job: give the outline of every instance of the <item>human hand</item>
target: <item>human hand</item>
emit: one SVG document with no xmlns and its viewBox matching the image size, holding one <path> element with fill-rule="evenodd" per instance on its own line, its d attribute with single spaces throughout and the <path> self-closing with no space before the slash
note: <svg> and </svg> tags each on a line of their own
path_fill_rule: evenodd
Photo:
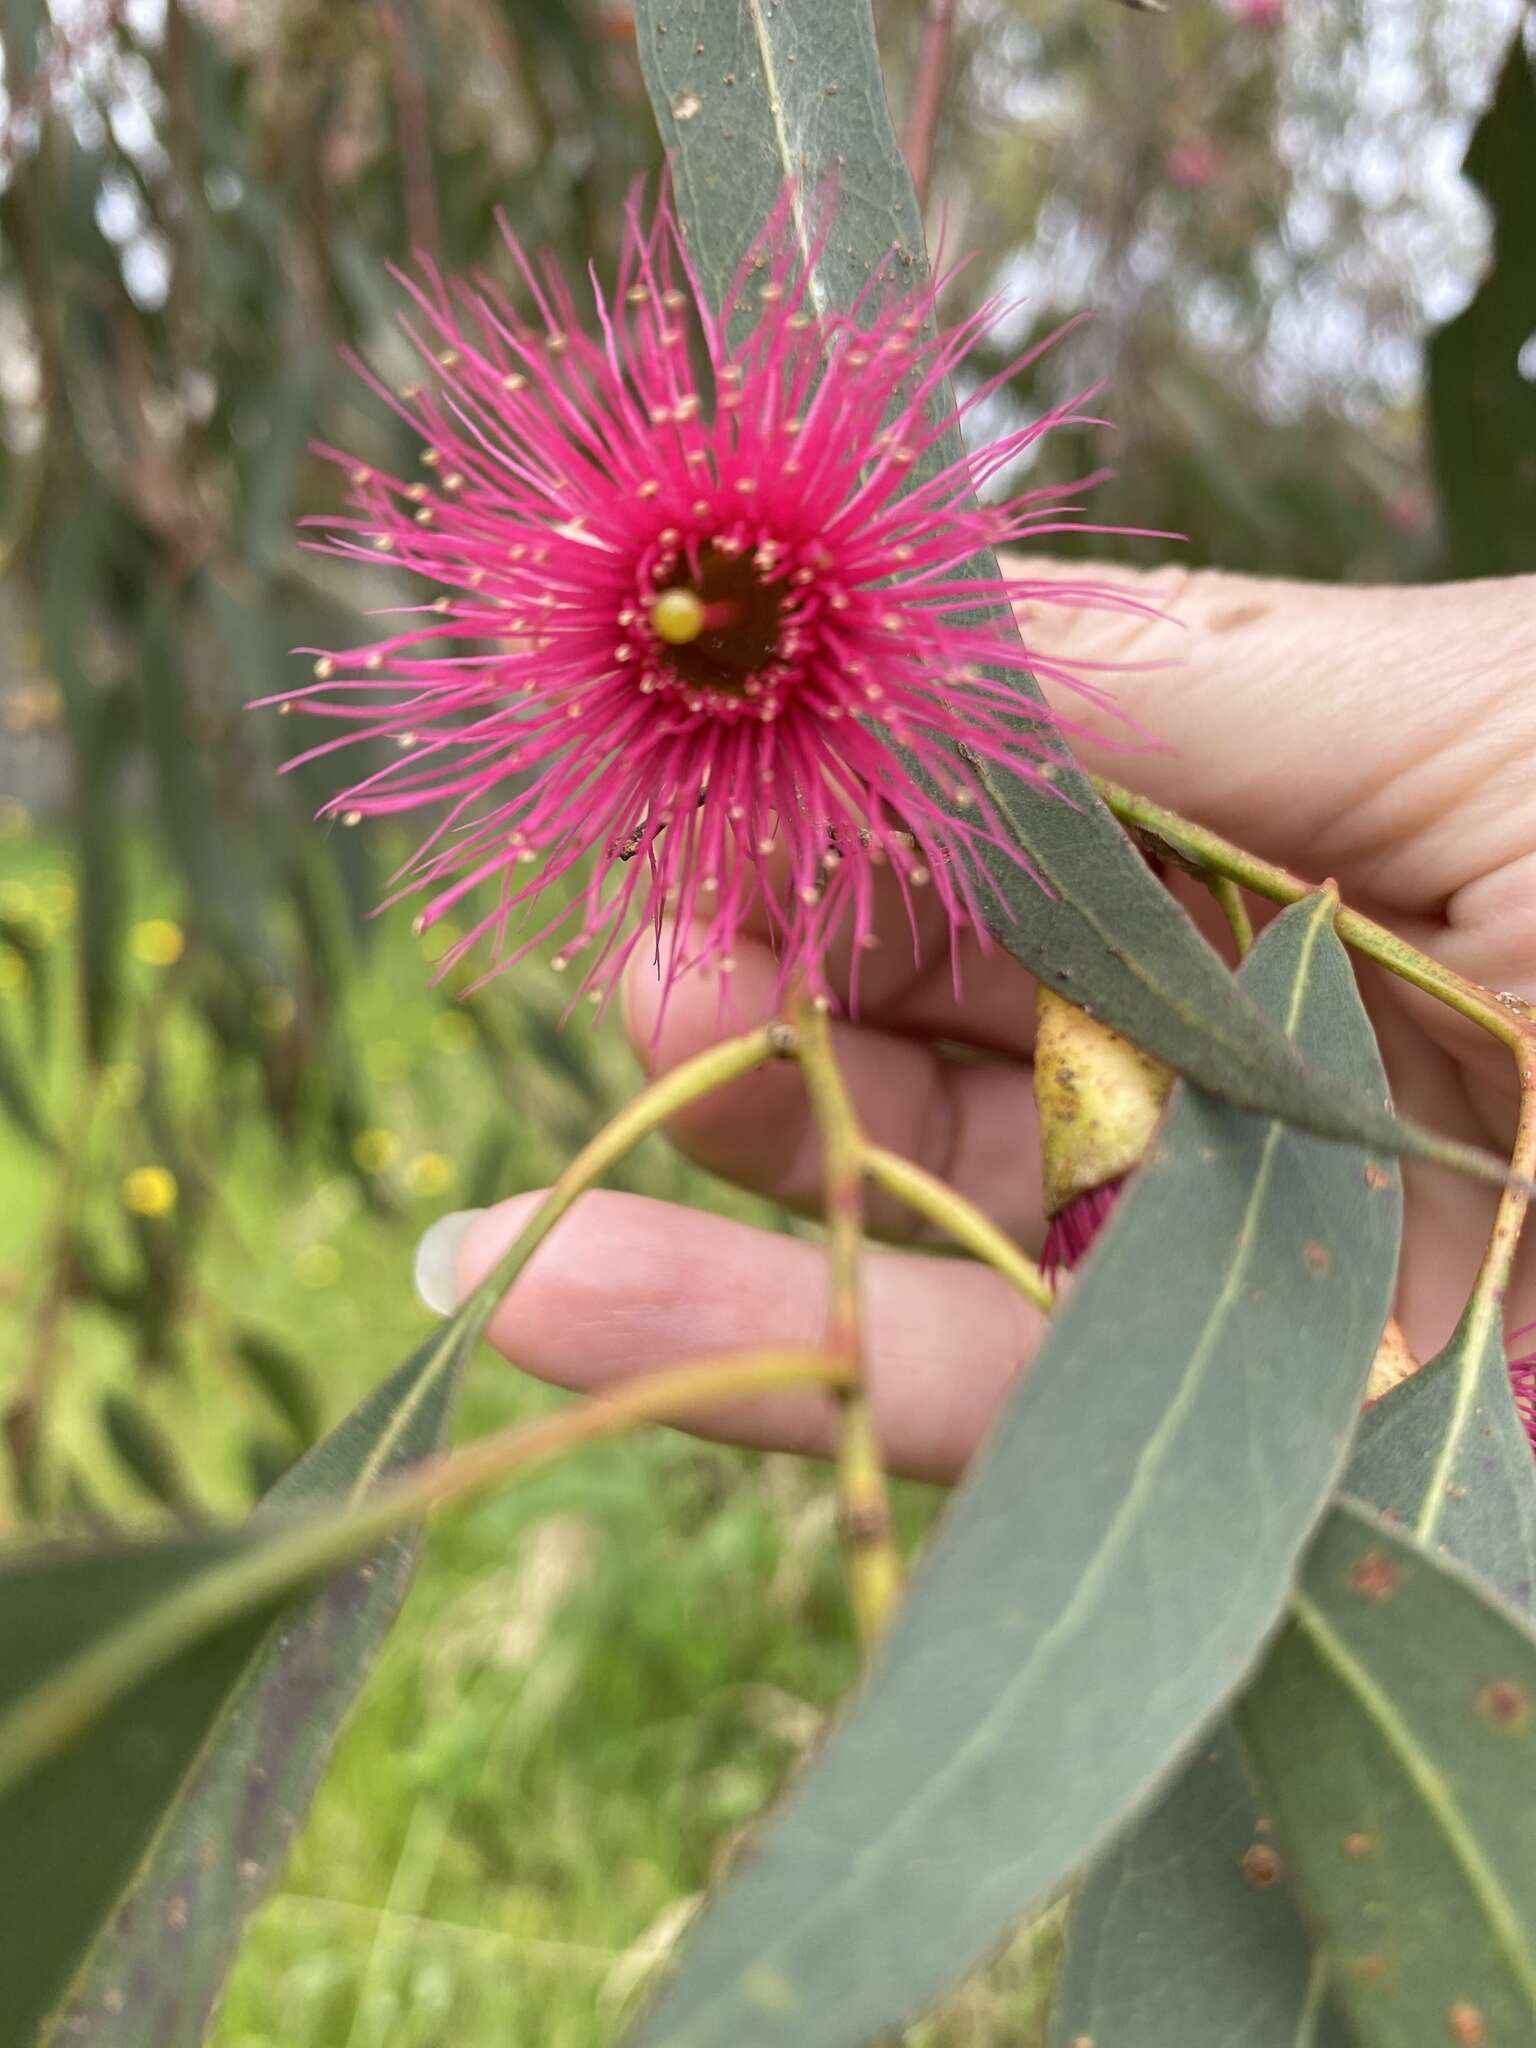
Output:
<svg viewBox="0 0 1536 2048">
<path fill-rule="evenodd" d="M 1164 748 L 1127 754 L 1123 725 L 1056 691 L 1085 763 L 1312 879 L 1336 878 L 1345 899 L 1472 980 L 1536 999 L 1536 577 L 1428 588 L 1343 589 L 1168 569 L 1114 575 L 1184 627 L 1116 612 L 1024 611 L 1024 639 L 1072 664 L 1145 662 L 1116 679 L 1113 696 Z M 823 1265 L 817 1246 L 642 1197 L 589 1192 L 540 1249 L 488 1329 L 496 1348 L 536 1375 L 586 1392 L 667 1364 L 769 1341 L 816 1343 L 823 1318 Z M 949 1180 L 1032 1250 L 1044 1236 L 1032 1086 L 1033 981 L 1008 954 L 966 946 L 962 1001 L 953 999 L 947 943 L 928 944 L 914 967 L 904 910 L 891 901 L 886 946 L 861 961 L 859 1021 L 834 1024 L 835 1044 L 859 1113 L 873 1138 Z M 978 1444 L 1009 1382 L 1040 1341 L 1042 1317 L 989 1269 L 912 1250 L 871 1250 L 863 1268 L 867 1347 L 875 1415 L 891 1470 L 934 1479 L 953 1479 Z M 1515 1087 L 1508 1054 L 1470 1024 L 1365 962 L 1360 974 L 1399 1108 L 1440 1133 L 1505 1149 L 1513 1126 Z M 692 1107 L 672 1131 L 689 1156 L 742 1185 L 811 1214 L 819 1207 L 818 1147 L 797 1070 L 779 1063 Z M 1487 1238 L 1494 1198 L 1485 1187 L 1409 1163 L 1399 1320 L 1418 1355 L 1428 1357 L 1452 1330 Z M 643 1062 L 658 1073 L 701 1050 L 719 1033 L 716 984 L 691 978 L 676 988 L 658 1032 L 659 990 L 647 955 L 637 954 L 625 985 L 627 1027 Z M 732 1441 L 823 1454 L 833 1446 L 837 1415 L 829 1397 L 808 1391 L 710 1411 L 699 1427 Z M 521 1196 L 437 1233 L 423 1271 L 429 1295 L 442 1296 L 450 1251 L 461 1295 L 507 1247 L 537 1197 Z M 777 976 L 766 945 L 742 943 L 733 982 L 736 1030 L 770 1015 Z M 1507 1309 L 1510 1328 L 1536 1316 L 1536 1257 L 1527 1241 Z M 892 1239 L 920 1242 L 911 1217 L 872 1192 L 871 1225 Z M 1218 928 L 1200 884 L 1176 876 L 1178 894 L 1211 934 Z M 1070 569 L 1030 562 L 1042 579 Z"/>
</svg>

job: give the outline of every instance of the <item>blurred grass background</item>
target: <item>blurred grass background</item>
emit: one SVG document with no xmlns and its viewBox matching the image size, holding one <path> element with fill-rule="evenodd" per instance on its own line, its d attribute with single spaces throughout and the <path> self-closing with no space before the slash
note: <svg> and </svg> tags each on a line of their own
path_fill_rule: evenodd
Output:
<svg viewBox="0 0 1536 2048">
<path fill-rule="evenodd" d="M 408 1283 L 413 1243 L 434 1215 L 544 1182 L 634 1083 L 629 1054 L 535 961 L 472 998 L 438 989 L 404 911 L 369 920 L 406 842 L 311 824 L 323 777 L 277 778 L 286 729 L 242 707 L 292 678 L 293 648 L 355 641 L 357 607 L 393 600 L 388 576 L 336 578 L 296 546 L 296 519 L 333 502 L 313 437 L 398 467 L 394 427 L 337 358 L 342 344 L 403 375 L 388 265 L 424 244 L 458 267 L 499 263 L 495 208 L 528 243 L 607 268 L 629 179 L 657 166 L 626 6 L 596 0 L 2 0 L 0 54 L 0 1520 L 9 1536 L 238 1511 L 414 1344 L 427 1322 Z M 938 143 L 933 218 L 973 261 L 951 288 L 957 316 L 995 290 L 1014 300 L 997 359 L 1086 306 L 1098 317 L 986 409 L 988 431 L 1100 374 L 1117 426 L 1046 447 L 1033 483 L 1116 464 L 1094 516 L 1188 535 L 1184 559 L 1319 577 L 1405 579 L 1536 567 L 1536 274 L 1522 255 L 1536 192 L 1536 100 L 1518 0 L 1358 0 L 1329 10 L 1275 0 L 1183 0 L 1160 22 L 1101 0 L 964 0 Z M 600 2042 L 740 1829 L 790 1771 L 854 1669 L 821 1474 L 655 1434 L 591 1451 L 441 1526 L 284 1881 L 257 1921 L 219 2024 L 222 2048 L 391 2048 Z M 1040 1973 L 1018 1952 L 913 2038 L 933 2048 L 1032 2041 Z M 764 1217 L 651 1142 L 615 1178 L 624 1186 Z M 489 1360 L 471 1377 L 462 1432 L 538 1413 L 556 1398 Z M 876 0 L 894 102 L 904 103 L 924 0 Z M 912 1488 L 900 1500 L 915 1537 L 936 1504 Z M 1163 547 L 1127 539 L 1099 549 L 1142 559 Z"/>
</svg>

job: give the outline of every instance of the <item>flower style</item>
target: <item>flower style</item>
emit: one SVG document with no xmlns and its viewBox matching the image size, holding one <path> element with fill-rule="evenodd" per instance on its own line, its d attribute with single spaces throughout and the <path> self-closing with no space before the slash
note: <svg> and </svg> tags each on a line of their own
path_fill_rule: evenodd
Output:
<svg viewBox="0 0 1536 2048">
<path fill-rule="evenodd" d="M 446 918 L 484 883 L 495 891 L 441 958 L 443 972 L 485 941 L 495 968 L 555 934 L 598 1000 L 647 931 L 665 984 L 703 963 L 728 978 L 737 936 L 750 913 L 775 943 L 784 981 L 824 991 L 823 961 L 834 935 L 871 945 L 876 870 L 891 872 L 903 896 L 931 883 L 954 938 L 997 914 L 976 858 L 986 842 L 1010 847 L 983 783 L 987 761 L 1038 778 L 1047 749 L 1046 716 L 985 664 L 1020 665 L 1010 607 L 1025 597 L 1078 605 L 1123 602 L 1104 586 L 1004 578 L 974 559 L 987 546 L 1078 526 L 1055 494 L 1035 490 L 982 510 L 972 496 L 1076 409 L 1064 406 L 953 464 L 936 452 L 955 415 L 947 381 L 982 339 L 994 309 L 935 335 L 933 287 L 900 293 L 877 277 L 851 312 L 818 311 L 795 240 L 792 193 L 758 240 L 718 314 L 707 304 L 670 207 L 629 208 L 616 289 L 584 333 L 567 285 L 507 240 L 531 318 L 490 282 L 408 281 L 423 381 L 379 393 L 422 439 L 423 478 L 407 482 L 329 449 L 350 477 L 352 515 L 325 521 L 329 552 L 398 564 L 433 587 L 397 632 L 371 646 L 318 653 L 313 684 L 284 693 L 279 706 L 344 726 L 301 759 L 361 741 L 389 743 L 391 755 L 326 806 L 346 822 L 425 809 L 440 814 L 396 893 L 424 892 L 420 929 Z M 1021 367 L 1016 362 L 966 398 L 965 414 Z M 526 910 L 568 876 L 554 910 L 527 921 Z M 1036 675 L 1074 680 L 1033 652 Z"/>
</svg>

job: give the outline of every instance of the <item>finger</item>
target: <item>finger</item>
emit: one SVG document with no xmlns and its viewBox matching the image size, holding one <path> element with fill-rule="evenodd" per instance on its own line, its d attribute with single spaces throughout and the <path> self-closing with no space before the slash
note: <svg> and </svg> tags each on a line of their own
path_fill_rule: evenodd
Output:
<svg viewBox="0 0 1536 2048">
<path fill-rule="evenodd" d="M 1337 588 L 1205 571 L 1116 569 L 1109 579 L 1177 620 L 1177 625 L 1133 613 L 1065 607 L 1048 599 L 1049 584 L 1071 582 L 1065 564 L 1013 556 L 1004 566 L 1042 586 L 1018 608 L 1023 637 L 1071 668 L 1094 662 L 1144 664 L 1105 678 L 1115 703 L 1165 747 L 1127 759 L 1125 725 L 1057 683 L 1045 685 L 1060 712 L 1083 727 L 1076 747 L 1087 763 L 1275 858 L 1339 878 L 1346 892 L 1392 909 L 1439 908 L 1447 896 L 1522 854 L 1533 838 L 1528 766 L 1536 747 L 1536 698 L 1527 681 L 1536 663 L 1536 577 L 1434 587 Z"/>
<path fill-rule="evenodd" d="M 1038 1126 L 1029 1067 L 1018 1059 L 958 1057 L 933 1037 L 875 1027 L 862 1018 L 858 1023 L 832 1019 L 833 1047 L 861 1124 L 877 1142 L 939 1175 L 1029 1247 L 1044 1235 Z M 668 1126 L 670 1137 L 700 1164 L 756 1192 L 806 1212 L 820 1211 L 821 1149 L 802 1074 L 793 1062 L 774 1062 L 684 1109 Z M 722 1018 L 719 986 L 699 975 L 688 976 L 664 994 L 648 964 L 632 967 L 625 982 L 625 1016 L 637 1052 L 652 1074 L 664 1073 L 713 1044 L 723 1029 L 748 1029 L 777 1014 L 778 966 L 765 945 L 742 940 L 738 945 L 728 1013 Z M 1015 1030 L 1020 1044 L 1032 1039 L 1033 998 L 1031 977 L 1006 957 L 977 960 L 975 971 L 997 990 L 1012 987 Z M 927 1235 L 901 1205 L 872 1190 L 869 1223 L 880 1235 L 908 1238 Z M 949 1017 L 940 1016 L 935 1029 L 954 1039 L 962 1029 L 951 992 Z"/>
<path fill-rule="evenodd" d="M 815 1345 L 823 1336 L 826 1296 L 824 1255 L 811 1244 L 642 1197 L 599 1191 L 585 1195 L 540 1248 L 490 1320 L 491 1342 L 518 1366 L 563 1387 L 589 1394 L 663 1367 L 772 1343 Z M 865 1257 L 862 1293 L 871 1402 L 884 1457 L 892 1472 L 937 1481 L 953 1480 L 973 1454 L 1018 1368 L 1037 1346 L 1045 1320 L 995 1274 L 972 1263 L 874 1251 Z M 838 1411 L 826 1393 L 806 1389 L 721 1406 L 679 1419 L 694 1433 L 754 1447 L 828 1456 L 836 1449 Z M 530 1195 L 500 1205 L 475 1219 L 458 1253 L 457 1272 L 461 1299 L 507 1248 L 538 1198 Z"/>
<path fill-rule="evenodd" d="M 970 930 L 954 933 L 952 913 L 933 886 L 904 884 L 888 864 L 872 869 L 869 914 L 860 939 L 849 916 L 833 922 L 817 966 L 841 1006 L 862 1021 L 905 1033 L 938 1035 L 970 1046 L 1020 1055 L 1033 1045 L 1032 981 L 995 938 Z M 780 935 L 761 891 L 751 898 L 734 947 L 752 938 L 771 948 Z M 782 838 L 774 843 L 761 864 L 767 889 L 783 889 L 787 879 L 787 854 Z M 655 955 L 647 948 L 642 967 L 655 981 Z"/>
</svg>

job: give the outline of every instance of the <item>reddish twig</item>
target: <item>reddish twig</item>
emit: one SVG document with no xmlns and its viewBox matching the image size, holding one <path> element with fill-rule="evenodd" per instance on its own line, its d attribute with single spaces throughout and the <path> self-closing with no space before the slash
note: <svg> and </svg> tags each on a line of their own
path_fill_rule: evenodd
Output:
<svg viewBox="0 0 1536 2048">
<path fill-rule="evenodd" d="M 429 255 L 437 254 L 439 220 L 434 176 L 429 103 L 423 76 L 417 32 L 408 12 L 410 0 L 381 0 L 380 17 L 389 48 L 395 95 L 397 133 L 408 238 L 413 249 Z"/>
<path fill-rule="evenodd" d="M 928 0 L 903 140 L 903 149 L 921 209 L 927 206 L 933 143 L 948 74 L 956 0 Z"/>
</svg>

